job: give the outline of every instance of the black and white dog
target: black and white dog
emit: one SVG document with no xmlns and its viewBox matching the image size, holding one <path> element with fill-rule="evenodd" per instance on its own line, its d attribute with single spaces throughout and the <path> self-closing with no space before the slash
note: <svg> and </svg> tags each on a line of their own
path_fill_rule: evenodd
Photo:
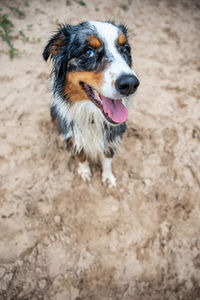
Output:
<svg viewBox="0 0 200 300">
<path fill-rule="evenodd" d="M 61 133 L 66 141 L 71 144 L 79 159 L 78 172 L 84 181 L 89 181 L 91 177 L 91 173 L 88 159 L 95 160 L 101 160 L 102 166 L 102 181 L 111 187 L 116 185 L 116 179 L 112 173 L 111 162 L 115 151 L 119 145 L 120 140 L 126 129 L 126 120 L 128 116 L 128 107 L 130 102 L 130 98 L 135 92 L 139 86 L 139 82 L 133 69 L 131 69 L 132 63 L 130 47 L 127 36 L 127 28 L 123 25 L 116 25 L 110 22 L 92 21 L 87 21 L 76 26 L 68 25 L 62 26 L 57 32 L 49 41 L 43 52 L 43 56 L 46 61 L 50 57 L 53 61 L 52 83 L 53 97 L 51 112 L 52 119 L 57 122 Z"/>
</svg>

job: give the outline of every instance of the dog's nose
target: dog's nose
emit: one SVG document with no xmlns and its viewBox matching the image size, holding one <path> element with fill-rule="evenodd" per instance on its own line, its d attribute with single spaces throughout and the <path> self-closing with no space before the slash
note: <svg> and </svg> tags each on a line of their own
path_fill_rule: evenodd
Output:
<svg viewBox="0 0 200 300">
<path fill-rule="evenodd" d="M 116 90 L 120 93 L 120 94 L 128 96 L 136 91 L 139 85 L 139 81 L 136 76 L 127 74 L 123 74 L 116 80 L 115 85 Z"/>
</svg>

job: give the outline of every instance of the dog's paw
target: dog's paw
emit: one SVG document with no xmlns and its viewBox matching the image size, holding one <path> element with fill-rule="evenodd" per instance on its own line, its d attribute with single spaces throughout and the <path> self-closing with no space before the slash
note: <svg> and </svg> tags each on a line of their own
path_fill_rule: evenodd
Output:
<svg viewBox="0 0 200 300">
<path fill-rule="evenodd" d="M 79 163 L 78 170 L 77 169 L 78 173 L 84 182 L 89 182 L 91 178 L 91 173 L 89 165 L 90 164 L 86 161 L 82 163 Z"/>
<path fill-rule="evenodd" d="M 103 172 L 102 175 L 102 180 L 103 184 L 109 186 L 107 187 L 111 188 L 116 186 L 116 179 L 114 175 L 113 176 L 112 172 Z"/>
</svg>

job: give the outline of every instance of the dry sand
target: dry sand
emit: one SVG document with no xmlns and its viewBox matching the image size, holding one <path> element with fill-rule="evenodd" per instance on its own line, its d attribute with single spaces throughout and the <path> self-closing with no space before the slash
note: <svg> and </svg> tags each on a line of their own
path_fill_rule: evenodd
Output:
<svg viewBox="0 0 200 300">
<path fill-rule="evenodd" d="M 200 75 L 200 1 L 149 1 L 145 0 L 121 1 L 86 1 L 86 7 L 74 1 L 67 7 L 65 1 L 0 1 L 3 12 L 7 12 L 15 25 L 13 34 L 15 47 L 20 50 L 20 57 L 9 61 L 7 44 L 0 40 L 0 79 L 1 83 L 0 96 L 1 103 L 0 110 L 0 254 L 0 300 L 8 299 L 81 300 L 85 299 L 98 300 L 200 300 Z M 76 174 L 77 161 L 66 150 L 50 120 L 49 110 L 51 99 L 49 85 L 50 64 L 46 64 L 42 59 L 41 54 L 48 39 L 59 23 L 67 21 L 75 24 L 82 20 L 114 18 L 117 22 L 125 21 L 130 29 L 130 38 L 133 49 L 134 67 L 140 79 L 141 84 L 130 111 L 128 122 L 128 131 L 123 140 L 121 149 L 114 159 L 114 170 L 118 183 L 117 188 L 109 190 L 101 184 L 99 166 L 94 164 L 92 181 L 88 184 L 81 181 Z M 8 6 L 16 6 L 25 13 L 25 19 L 19 19 L 9 10 Z M 18 30 L 23 30 L 29 41 L 24 41 Z"/>
</svg>

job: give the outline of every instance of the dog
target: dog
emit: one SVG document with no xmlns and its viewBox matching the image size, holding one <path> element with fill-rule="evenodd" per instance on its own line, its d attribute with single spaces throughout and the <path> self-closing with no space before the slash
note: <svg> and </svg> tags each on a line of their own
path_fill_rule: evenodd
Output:
<svg viewBox="0 0 200 300">
<path fill-rule="evenodd" d="M 47 44 L 43 52 L 43 57 L 46 61 L 50 58 L 53 62 L 53 68 L 51 78 L 53 97 L 51 108 L 51 116 L 53 121 L 57 122 L 61 134 L 68 144 L 72 145 L 73 149 L 78 157 L 78 173 L 84 181 L 90 181 L 91 177 L 91 173 L 89 161 L 95 161 L 100 160 L 102 165 L 102 182 L 110 187 L 116 186 L 116 179 L 112 172 L 111 162 L 115 152 L 119 146 L 121 138 L 126 130 L 126 122 L 128 115 L 128 108 L 132 97 L 139 85 L 139 81 L 132 67 L 131 49 L 128 41 L 127 28 L 124 24 L 117 25 L 113 22 L 93 21 L 88 21 L 75 25 L 62 25 L 50 39 Z"/>
</svg>

